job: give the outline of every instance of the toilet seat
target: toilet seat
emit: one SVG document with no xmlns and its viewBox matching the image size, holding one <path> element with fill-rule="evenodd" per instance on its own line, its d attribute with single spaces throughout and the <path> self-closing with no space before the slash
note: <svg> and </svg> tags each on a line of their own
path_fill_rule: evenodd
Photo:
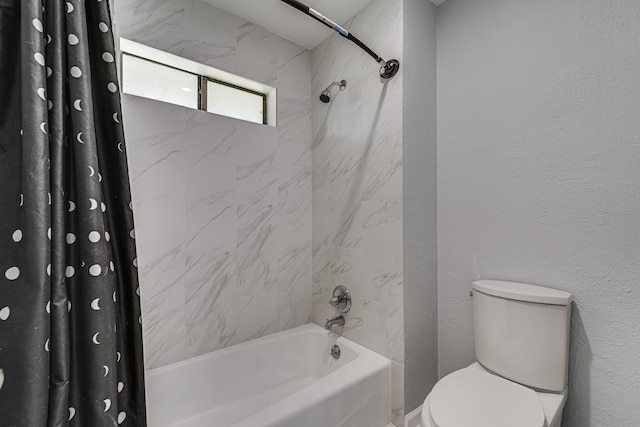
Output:
<svg viewBox="0 0 640 427">
<path fill-rule="evenodd" d="M 437 383 L 426 402 L 428 411 L 424 411 L 433 427 L 545 427 L 545 415 L 539 399 L 533 390 L 490 373 L 470 368 L 465 368 L 446 376 Z"/>
</svg>

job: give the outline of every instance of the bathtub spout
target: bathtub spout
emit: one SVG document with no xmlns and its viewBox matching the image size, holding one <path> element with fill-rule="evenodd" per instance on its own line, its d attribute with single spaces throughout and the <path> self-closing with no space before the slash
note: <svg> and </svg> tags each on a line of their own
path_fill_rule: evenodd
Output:
<svg viewBox="0 0 640 427">
<path fill-rule="evenodd" d="M 328 319 L 325 324 L 325 329 L 330 331 L 333 327 L 337 326 L 341 326 L 345 325 L 345 319 L 343 315 L 341 315 L 337 317 L 332 319 Z"/>
</svg>

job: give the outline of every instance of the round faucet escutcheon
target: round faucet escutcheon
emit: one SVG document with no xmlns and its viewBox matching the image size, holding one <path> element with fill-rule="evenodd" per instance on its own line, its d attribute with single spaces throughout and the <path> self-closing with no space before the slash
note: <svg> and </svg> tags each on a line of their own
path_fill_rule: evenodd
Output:
<svg viewBox="0 0 640 427">
<path fill-rule="evenodd" d="M 329 300 L 330 304 L 335 307 L 341 313 L 346 313 L 350 311 L 351 305 L 351 298 L 350 293 L 347 288 L 341 285 L 339 285 L 334 288 L 330 302 Z"/>
</svg>

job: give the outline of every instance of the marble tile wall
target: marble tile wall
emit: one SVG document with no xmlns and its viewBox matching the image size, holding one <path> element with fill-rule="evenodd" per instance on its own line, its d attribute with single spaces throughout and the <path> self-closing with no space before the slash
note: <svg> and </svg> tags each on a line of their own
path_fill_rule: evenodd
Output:
<svg viewBox="0 0 640 427">
<path fill-rule="evenodd" d="M 378 72 L 378 65 L 355 45 L 335 35 L 312 51 L 313 132 L 312 168 L 313 182 L 313 295 L 312 320 L 322 326 L 326 320 L 339 314 L 328 303 L 333 287 L 339 284 L 345 285 L 351 292 L 354 303 L 340 332 L 349 338 L 393 360 L 393 422 L 403 426 L 403 377 L 404 373 L 403 292 L 402 85 L 402 72 L 389 82 L 381 82 Z M 403 0 L 375 0 L 345 26 L 383 57 L 402 60 Z M 322 104 L 316 96 L 333 81 L 347 79 L 346 91 L 335 93 L 330 104 Z"/>
<path fill-rule="evenodd" d="M 312 284 L 311 89 L 311 54 L 303 48 L 199 0 L 117 0 L 116 5 L 116 23 L 120 36 L 274 86 L 278 88 L 277 129 L 123 94 L 123 112 L 133 196 L 140 269 L 146 368 L 153 368 L 306 323 L 310 320 Z"/>
</svg>

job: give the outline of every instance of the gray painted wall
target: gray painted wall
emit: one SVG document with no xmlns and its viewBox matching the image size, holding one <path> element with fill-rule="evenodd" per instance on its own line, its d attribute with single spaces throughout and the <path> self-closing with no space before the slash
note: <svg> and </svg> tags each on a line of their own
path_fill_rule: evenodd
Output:
<svg viewBox="0 0 640 427">
<path fill-rule="evenodd" d="M 470 283 L 477 278 L 508 279 L 544 285 L 572 292 L 575 298 L 572 316 L 569 399 L 565 411 L 563 427 L 640 426 L 640 332 L 640 3 L 636 0 L 538 0 L 449 0 L 439 8 L 437 29 L 438 59 L 438 136 L 439 356 L 441 376 L 474 361 Z"/>
<path fill-rule="evenodd" d="M 403 212 L 405 361 L 405 409 L 407 413 L 420 406 L 438 378 L 437 363 L 438 353 L 437 330 L 437 224 L 436 99 L 436 9 L 432 3 L 424 0 L 404 0 L 404 46 L 403 135 Z"/>
</svg>

